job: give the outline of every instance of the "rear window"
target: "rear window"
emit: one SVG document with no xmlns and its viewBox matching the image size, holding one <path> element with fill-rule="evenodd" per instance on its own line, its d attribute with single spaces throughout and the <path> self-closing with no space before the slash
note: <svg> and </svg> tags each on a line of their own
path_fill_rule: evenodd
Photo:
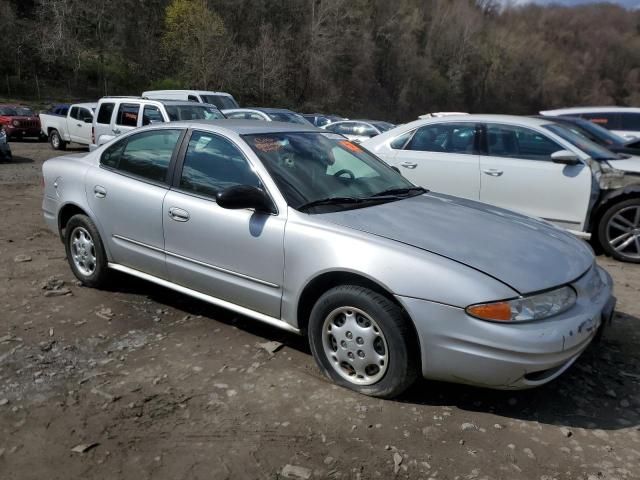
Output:
<svg viewBox="0 0 640 480">
<path fill-rule="evenodd" d="M 225 95 L 201 95 L 203 103 L 211 104 L 222 110 L 223 109 L 232 109 L 240 107 L 232 97 Z"/>
<path fill-rule="evenodd" d="M 97 123 L 104 124 L 110 124 L 112 115 L 115 105 L 114 103 L 102 103 L 99 107 L 97 118 Z"/>
<path fill-rule="evenodd" d="M 592 113 L 584 113 L 580 115 L 583 118 L 591 121 L 608 129 L 612 129 L 614 130 L 619 129 L 619 114 L 611 112 L 594 112 Z"/>
<path fill-rule="evenodd" d="M 138 118 L 140 106 L 137 104 L 128 104 L 122 103 L 119 108 L 117 117 L 116 122 L 118 125 L 125 126 L 136 127 L 137 125 Z"/>
<path fill-rule="evenodd" d="M 201 104 L 192 104 L 190 105 L 165 105 L 165 108 L 170 121 L 189 120 L 208 120 L 221 119 L 226 118 L 218 109 Z"/>
</svg>

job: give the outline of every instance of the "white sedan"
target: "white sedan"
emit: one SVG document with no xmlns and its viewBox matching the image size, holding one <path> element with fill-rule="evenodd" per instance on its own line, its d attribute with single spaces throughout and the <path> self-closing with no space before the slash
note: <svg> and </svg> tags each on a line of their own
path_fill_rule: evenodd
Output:
<svg viewBox="0 0 640 480">
<path fill-rule="evenodd" d="M 436 191 L 481 201 L 547 220 L 584 238 L 594 237 L 610 255 L 620 260 L 640 263 L 640 158 L 615 154 L 549 119 L 496 115 L 458 115 L 414 121 L 364 141 L 362 145 L 394 167 L 414 183 Z"/>
</svg>

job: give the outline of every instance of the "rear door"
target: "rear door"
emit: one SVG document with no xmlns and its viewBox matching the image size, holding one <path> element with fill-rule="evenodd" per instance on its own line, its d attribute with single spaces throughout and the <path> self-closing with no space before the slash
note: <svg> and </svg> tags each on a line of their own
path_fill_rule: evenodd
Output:
<svg viewBox="0 0 640 480">
<path fill-rule="evenodd" d="M 480 198 L 480 181 L 478 145 L 478 128 L 475 122 L 467 122 L 453 123 L 442 123 L 428 124 L 417 129 L 408 143 L 393 156 L 385 160 L 394 166 L 406 177 L 414 183 L 434 191 L 476 200 Z M 403 135 L 397 140 L 404 141 Z"/>
<path fill-rule="evenodd" d="M 551 154 L 565 148 L 541 132 L 527 127 L 490 123 L 483 127 L 483 153 L 480 158 L 481 176 L 481 201 L 532 216 L 542 218 L 569 230 L 582 231 L 586 217 L 591 191 L 592 181 L 591 170 L 586 164 L 570 165 L 555 164 L 550 158 Z"/>
<path fill-rule="evenodd" d="M 102 136 L 109 139 L 113 138 L 112 125 L 116 105 L 116 101 L 107 101 L 99 104 L 93 125 L 94 129 L 94 139 L 96 146 L 106 142 L 101 141 Z"/>
<path fill-rule="evenodd" d="M 169 187 L 170 175 L 180 138 L 184 130 L 166 128 L 134 134 L 115 142 L 102 153 L 99 166 L 89 168 L 85 183 L 88 202 L 98 222 L 102 237 L 111 255 L 111 261 L 162 278 L 166 278 L 163 225 L 163 201 Z"/>
</svg>

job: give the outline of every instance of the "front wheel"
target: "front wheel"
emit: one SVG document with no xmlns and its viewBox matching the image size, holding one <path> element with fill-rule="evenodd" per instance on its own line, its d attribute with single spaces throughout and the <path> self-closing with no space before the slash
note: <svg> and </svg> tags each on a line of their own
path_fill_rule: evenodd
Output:
<svg viewBox="0 0 640 480">
<path fill-rule="evenodd" d="M 99 234 L 95 225 L 88 216 L 81 214 L 76 214 L 69 220 L 65 228 L 65 249 L 69 264 L 75 276 L 86 286 L 97 288 L 104 286 L 108 280 L 109 274 L 107 257 Z"/>
<path fill-rule="evenodd" d="M 66 148 L 66 142 L 62 140 L 61 136 L 57 130 L 52 130 L 49 136 L 49 140 L 50 144 L 54 150 L 65 150 Z"/>
<path fill-rule="evenodd" d="M 321 370 L 336 383 L 363 394 L 384 398 L 395 397 L 408 388 L 418 376 L 418 350 L 411 327 L 401 308 L 388 298 L 367 288 L 354 285 L 337 286 L 323 294 L 312 309 L 309 325 L 309 340 L 313 355 Z"/>
<path fill-rule="evenodd" d="M 613 205 L 606 210 L 600 220 L 598 227 L 598 238 L 605 252 L 617 260 L 634 263 L 640 263 L 640 198 L 632 198 Z"/>
</svg>

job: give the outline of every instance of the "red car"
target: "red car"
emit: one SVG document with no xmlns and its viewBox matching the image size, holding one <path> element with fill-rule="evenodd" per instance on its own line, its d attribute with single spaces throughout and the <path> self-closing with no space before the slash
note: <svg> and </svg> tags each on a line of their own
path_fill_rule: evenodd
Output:
<svg viewBox="0 0 640 480">
<path fill-rule="evenodd" d="M 7 135 L 8 139 L 31 137 L 41 138 L 42 136 L 40 121 L 36 113 L 28 107 L 15 105 L 0 105 L 0 127 L 4 128 Z"/>
</svg>

